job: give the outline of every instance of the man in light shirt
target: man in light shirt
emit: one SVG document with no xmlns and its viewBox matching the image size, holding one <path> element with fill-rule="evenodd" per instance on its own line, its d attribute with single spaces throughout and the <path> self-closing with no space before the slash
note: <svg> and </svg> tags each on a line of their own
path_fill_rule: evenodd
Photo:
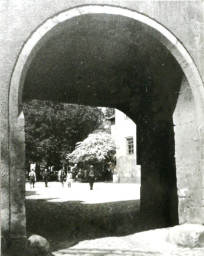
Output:
<svg viewBox="0 0 204 256">
<path fill-rule="evenodd" d="M 29 176 L 30 188 L 32 188 L 32 184 L 34 189 L 35 185 L 36 179 L 36 174 L 34 170 L 35 169 L 32 169 L 29 174 Z"/>
</svg>

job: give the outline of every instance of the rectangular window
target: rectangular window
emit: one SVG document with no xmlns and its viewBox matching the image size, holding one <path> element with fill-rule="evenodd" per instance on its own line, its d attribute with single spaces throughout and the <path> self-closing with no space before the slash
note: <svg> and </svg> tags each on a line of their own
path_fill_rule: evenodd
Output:
<svg viewBox="0 0 204 256">
<path fill-rule="evenodd" d="M 134 144 L 133 137 L 128 137 L 126 138 L 127 150 L 127 154 L 134 154 Z"/>
</svg>

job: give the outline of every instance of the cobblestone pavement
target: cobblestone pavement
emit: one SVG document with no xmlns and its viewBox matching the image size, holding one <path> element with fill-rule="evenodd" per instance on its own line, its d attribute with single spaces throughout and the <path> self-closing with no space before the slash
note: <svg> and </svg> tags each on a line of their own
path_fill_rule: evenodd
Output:
<svg viewBox="0 0 204 256">
<path fill-rule="evenodd" d="M 66 188 L 62 188 L 60 183 L 52 182 L 47 189 L 43 183 L 37 183 L 35 189 L 30 189 L 28 184 L 26 184 L 26 205 L 27 225 L 28 235 L 33 233 L 41 235 L 48 239 L 51 246 L 51 250 L 55 256 L 70 255 L 95 256 L 110 255 L 145 255 L 178 256 L 182 255 L 187 256 L 204 256 L 204 248 L 182 248 L 166 242 L 166 238 L 168 229 L 160 229 L 142 232 L 138 228 L 139 191 L 140 187 L 134 184 L 122 184 L 100 183 L 94 184 L 94 191 L 89 191 L 87 183 L 74 183 L 71 189 Z"/>
</svg>

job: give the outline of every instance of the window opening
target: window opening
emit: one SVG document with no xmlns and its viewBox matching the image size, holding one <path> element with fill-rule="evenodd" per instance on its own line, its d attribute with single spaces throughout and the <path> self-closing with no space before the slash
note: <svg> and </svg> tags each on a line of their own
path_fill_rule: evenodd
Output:
<svg viewBox="0 0 204 256">
<path fill-rule="evenodd" d="M 127 154 L 134 154 L 134 144 L 133 137 L 128 137 L 126 138 L 127 150 Z"/>
</svg>

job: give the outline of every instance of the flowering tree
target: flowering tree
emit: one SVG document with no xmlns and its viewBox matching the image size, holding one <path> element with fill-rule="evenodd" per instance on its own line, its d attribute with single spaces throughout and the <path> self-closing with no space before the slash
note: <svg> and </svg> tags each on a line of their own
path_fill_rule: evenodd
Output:
<svg viewBox="0 0 204 256">
<path fill-rule="evenodd" d="M 67 159 L 74 163 L 87 162 L 90 164 L 95 163 L 99 163 L 112 160 L 115 154 L 116 150 L 115 142 L 112 138 L 108 133 L 101 132 L 96 134 L 90 134 L 84 141 L 76 143 L 76 148 L 72 153 L 68 154 L 67 155 Z"/>
<path fill-rule="evenodd" d="M 110 134 L 104 132 L 100 132 L 95 134 L 96 133 L 90 134 L 84 141 L 76 143 L 76 148 L 72 153 L 68 154 L 67 153 L 67 158 L 70 162 L 77 163 L 78 166 L 86 167 L 91 164 L 98 168 L 97 169 L 98 173 L 100 173 L 104 172 L 104 167 L 109 165 L 110 167 L 110 163 L 114 163 L 115 161 L 116 148 L 115 143 Z"/>
</svg>

